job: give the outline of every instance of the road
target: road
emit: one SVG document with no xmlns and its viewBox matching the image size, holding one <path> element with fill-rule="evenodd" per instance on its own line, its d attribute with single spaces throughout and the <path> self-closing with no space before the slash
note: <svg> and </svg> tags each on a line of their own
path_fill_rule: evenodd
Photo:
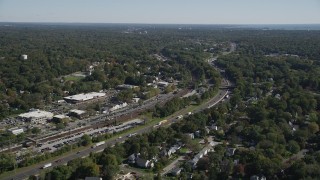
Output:
<svg viewBox="0 0 320 180">
<path fill-rule="evenodd" d="M 72 153 L 58 158 L 52 161 L 47 161 L 36 165 L 31 167 L 27 167 L 20 170 L 19 173 L 14 173 L 3 179 L 6 180 L 17 180 L 26 179 L 31 175 L 35 175 L 40 173 L 43 169 L 41 169 L 44 165 L 50 162 L 52 162 L 52 167 L 50 167 L 50 168 L 65 164 L 73 159 L 78 158 L 89 156 L 90 153 L 99 152 L 103 151 L 106 147 L 112 146 L 116 143 L 121 143 L 125 141 L 130 133 L 126 133 L 120 138 L 114 138 L 107 140 L 105 144 L 102 145 L 95 148 L 88 147 L 80 152 L 74 153 L 73 155 Z M 202 111 L 215 105 L 222 101 L 229 92 L 228 90 L 219 90 L 216 96 L 215 96 L 205 103 L 202 104 L 192 111 L 194 113 Z M 182 119 L 178 119 L 175 117 L 181 115 L 185 115 L 185 109 L 183 109 L 179 111 L 174 114 L 177 116 L 172 116 L 166 120 L 168 120 L 167 126 L 169 123 L 169 125 Z M 134 133 L 139 134 L 141 134 L 149 132 L 155 129 L 154 124 L 150 124 L 150 125 L 144 127 L 134 132 Z M 224 78 L 221 83 L 219 87 L 231 85 L 230 84 L 228 80 Z"/>
</svg>

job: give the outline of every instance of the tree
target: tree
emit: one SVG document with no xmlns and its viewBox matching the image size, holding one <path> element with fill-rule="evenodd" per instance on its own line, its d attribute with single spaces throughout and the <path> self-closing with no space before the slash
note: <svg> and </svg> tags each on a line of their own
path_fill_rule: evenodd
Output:
<svg viewBox="0 0 320 180">
<path fill-rule="evenodd" d="M 91 144 L 92 142 L 92 140 L 90 136 L 86 134 L 84 134 L 81 138 L 81 145 L 83 146 L 87 146 Z"/>
<path fill-rule="evenodd" d="M 67 180 L 71 177 L 72 171 L 72 169 L 68 166 L 63 166 L 65 165 L 56 167 L 50 172 L 46 174 L 46 179 L 52 179 Z"/>
<path fill-rule="evenodd" d="M 35 128 L 32 128 L 31 132 L 34 134 L 39 134 L 41 131 L 41 129 L 37 127 L 33 127 Z"/>
<path fill-rule="evenodd" d="M 296 141 L 292 140 L 290 140 L 287 145 L 287 150 L 291 152 L 292 153 L 298 153 L 300 151 L 300 147 L 298 143 Z"/>
<path fill-rule="evenodd" d="M 161 174 L 160 173 L 156 173 L 158 174 L 154 177 L 154 180 L 162 180 Z"/>
<path fill-rule="evenodd" d="M 90 164 L 85 164 L 78 167 L 74 173 L 74 176 L 77 178 L 84 178 L 90 176 L 88 177 L 93 176 L 99 176 L 100 172 L 99 174 L 99 167 L 98 165 L 93 163 L 88 163 Z"/>
<path fill-rule="evenodd" d="M 319 125 L 317 123 L 313 122 L 312 122 L 308 124 L 308 128 L 310 133 L 313 134 L 317 133 L 319 130 Z"/>
<path fill-rule="evenodd" d="M 113 154 L 107 154 L 103 153 L 99 158 L 99 162 L 98 160 L 99 164 L 100 164 L 104 166 L 118 166 L 118 164 L 117 157 Z"/>
<path fill-rule="evenodd" d="M 12 154 L 2 154 L 4 153 L 0 154 L 0 168 L 1 166 L 0 172 L 9 171 L 7 170 L 12 170 L 14 167 L 15 160 Z"/>
</svg>

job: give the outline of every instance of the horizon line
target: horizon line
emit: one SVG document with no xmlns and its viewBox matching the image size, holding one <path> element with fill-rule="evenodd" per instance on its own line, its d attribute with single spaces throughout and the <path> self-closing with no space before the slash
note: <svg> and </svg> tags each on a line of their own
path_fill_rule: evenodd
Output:
<svg viewBox="0 0 320 180">
<path fill-rule="evenodd" d="M 320 25 L 320 23 L 144 23 L 134 22 L 136 23 L 129 22 L 125 23 L 127 22 L 53 22 L 37 21 L 33 22 L 11 21 L 0 21 L 0 23 L 5 23 L 30 24 L 120 24 L 128 24 L 147 25 Z"/>
</svg>

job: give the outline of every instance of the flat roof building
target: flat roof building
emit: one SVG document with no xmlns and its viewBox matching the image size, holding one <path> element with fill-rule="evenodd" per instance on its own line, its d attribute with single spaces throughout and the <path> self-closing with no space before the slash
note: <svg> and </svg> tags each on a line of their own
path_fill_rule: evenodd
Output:
<svg viewBox="0 0 320 180">
<path fill-rule="evenodd" d="M 70 110 L 68 115 L 74 117 L 81 119 L 85 117 L 87 115 L 86 111 L 83 110 L 73 109 L 71 110 Z"/>
<path fill-rule="evenodd" d="M 83 93 L 75 95 L 64 97 L 64 100 L 69 103 L 77 103 L 84 102 L 90 100 L 96 99 L 106 96 L 106 93 L 95 92 L 91 92 L 89 93 Z"/>
<path fill-rule="evenodd" d="M 17 117 L 26 121 L 28 121 L 34 124 L 45 124 L 47 120 L 52 119 L 53 115 L 53 113 L 45 111 L 39 110 L 40 109 L 35 109 L 31 111 L 27 113 L 25 113 L 21 114 Z"/>
<path fill-rule="evenodd" d="M 25 131 L 21 128 L 16 127 L 9 129 L 8 130 L 8 131 L 15 135 L 17 135 L 22 133 Z"/>
<path fill-rule="evenodd" d="M 52 121 L 57 122 L 59 122 L 63 120 L 64 119 L 70 119 L 70 117 L 62 114 L 58 115 L 53 116 Z"/>
</svg>

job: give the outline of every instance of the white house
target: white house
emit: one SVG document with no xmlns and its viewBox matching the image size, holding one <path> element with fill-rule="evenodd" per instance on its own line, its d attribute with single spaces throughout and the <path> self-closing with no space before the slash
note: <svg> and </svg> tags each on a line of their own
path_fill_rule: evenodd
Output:
<svg viewBox="0 0 320 180">
<path fill-rule="evenodd" d="M 200 159 L 204 157 L 203 156 L 207 155 L 207 153 L 213 151 L 212 147 L 206 146 L 208 147 L 205 147 L 196 155 L 195 156 L 193 159 L 189 161 L 190 165 L 194 168 L 193 169 L 197 168 L 197 164 Z"/>
<path fill-rule="evenodd" d="M 21 60 L 27 60 L 28 58 L 28 56 L 26 54 L 22 54 L 20 57 Z"/>
</svg>

